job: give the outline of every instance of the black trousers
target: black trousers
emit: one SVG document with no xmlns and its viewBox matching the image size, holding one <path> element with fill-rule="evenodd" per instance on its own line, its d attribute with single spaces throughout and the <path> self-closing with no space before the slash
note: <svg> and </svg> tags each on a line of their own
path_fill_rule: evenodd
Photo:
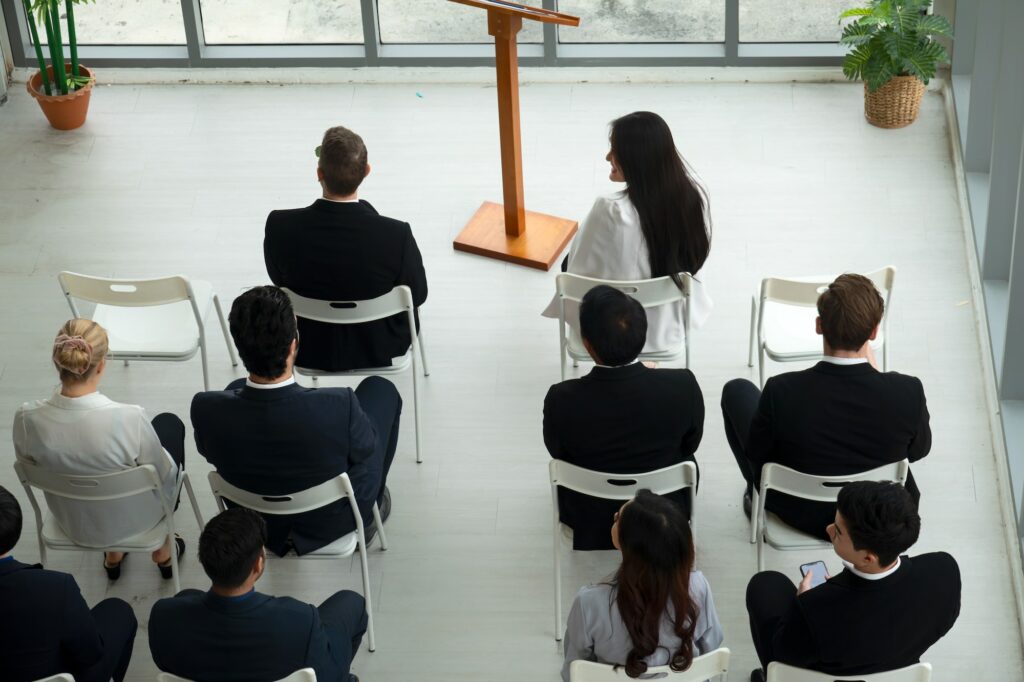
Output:
<svg viewBox="0 0 1024 682">
<path fill-rule="evenodd" d="M 172 413 L 160 413 L 153 418 L 151 422 L 161 444 L 171 457 L 180 470 L 184 470 L 185 448 L 185 439 L 186 433 L 185 426 L 181 419 Z M 180 493 L 174 507 L 176 512 L 180 504 Z"/>
<path fill-rule="evenodd" d="M 723 388 L 721 401 L 726 437 L 742 476 L 746 482 L 746 493 L 752 493 L 754 480 L 754 472 L 746 453 L 750 427 L 761 396 L 761 391 L 751 381 L 744 379 L 735 379 L 728 382 Z"/>
<path fill-rule="evenodd" d="M 753 576 L 749 582 L 746 593 L 746 602 L 752 638 L 762 669 L 766 669 L 768 664 L 774 660 L 773 639 L 782 619 L 790 608 L 796 595 L 796 588 L 787 576 L 777 571 L 764 571 Z"/>
<path fill-rule="evenodd" d="M 318 606 L 319 615 L 327 631 L 332 651 L 338 652 L 338 660 L 348 660 L 349 667 L 358 650 L 367 628 L 368 620 L 363 596 L 349 590 L 343 590 L 334 594 Z M 346 666 L 342 679 L 348 680 L 348 670 Z"/>
<path fill-rule="evenodd" d="M 112 678 L 117 682 L 124 681 L 131 658 L 138 625 L 137 620 L 130 605 L 123 600 L 116 598 L 107 598 L 91 609 L 91 614 L 99 632 L 104 646 L 104 656 L 79 678 L 87 682 L 108 682 Z"/>
<path fill-rule="evenodd" d="M 393 383 L 383 377 L 371 376 L 361 381 L 354 391 L 361 407 L 373 424 L 377 434 L 377 439 L 374 457 L 366 462 L 366 470 L 350 474 L 364 520 L 372 519 L 372 502 L 382 502 L 388 474 L 394 458 L 397 447 L 402 403 L 401 397 Z"/>
</svg>

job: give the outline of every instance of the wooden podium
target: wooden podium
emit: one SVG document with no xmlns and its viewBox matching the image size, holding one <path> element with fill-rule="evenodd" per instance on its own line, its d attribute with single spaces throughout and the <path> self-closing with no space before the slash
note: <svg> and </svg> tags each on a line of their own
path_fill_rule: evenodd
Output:
<svg viewBox="0 0 1024 682">
<path fill-rule="evenodd" d="M 501 0 L 449 0 L 458 3 L 487 10 L 488 31 L 495 39 L 498 105 L 504 205 L 484 202 L 453 243 L 455 249 L 547 271 L 577 231 L 577 221 L 526 211 L 524 201 L 518 82 L 517 37 L 524 19 L 570 26 L 579 26 L 579 17 Z"/>
</svg>

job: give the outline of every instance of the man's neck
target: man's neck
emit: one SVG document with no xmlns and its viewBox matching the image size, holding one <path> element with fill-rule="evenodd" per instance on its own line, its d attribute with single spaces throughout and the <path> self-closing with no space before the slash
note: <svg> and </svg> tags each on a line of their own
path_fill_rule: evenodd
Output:
<svg viewBox="0 0 1024 682">
<path fill-rule="evenodd" d="M 353 202 L 358 201 L 358 191 L 349 195 L 335 195 L 324 191 L 322 195 L 322 198 L 329 201 L 338 202 Z"/>
<path fill-rule="evenodd" d="M 834 349 L 825 343 L 823 355 L 830 357 L 849 359 L 869 359 L 869 344 L 865 343 L 860 349 L 853 351 L 849 350 Z"/>
<path fill-rule="evenodd" d="M 211 585 L 211 591 L 215 594 L 222 597 L 237 597 L 250 593 L 254 588 L 255 580 L 248 580 L 240 586 L 233 588 L 226 588 L 215 585 Z"/>
<path fill-rule="evenodd" d="M 281 383 L 293 377 L 292 369 L 288 368 L 283 374 L 275 378 L 262 377 L 254 374 L 249 374 L 249 379 L 252 383 L 264 385 L 271 385 Z"/>
<path fill-rule="evenodd" d="M 900 559 L 898 558 L 887 566 L 880 566 L 876 563 L 867 563 L 863 565 L 851 564 L 858 572 L 866 574 L 880 574 L 891 570 L 899 563 Z"/>
</svg>

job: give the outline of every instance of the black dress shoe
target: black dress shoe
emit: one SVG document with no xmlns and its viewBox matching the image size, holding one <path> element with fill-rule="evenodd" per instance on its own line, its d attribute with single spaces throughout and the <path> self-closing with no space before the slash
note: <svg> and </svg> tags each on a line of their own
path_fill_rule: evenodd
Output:
<svg viewBox="0 0 1024 682">
<path fill-rule="evenodd" d="M 750 682 L 765 682 L 766 678 L 764 673 L 762 669 L 759 668 L 752 671 L 750 677 Z"/>
<path fill-rule="evenodd" d="M 103 565 L 109 581 L 115 581 L 119 579 L 121 572 L 121 568 L 128 555 L 128 552 L 122 554 L 122 558 L 116 565 L 109 565 L 106 560 L 106 554 L 104 553 Z"/>
<path fill-rule="evenodd" d="M 743 504 L 743 510 L 748 520 L 752 519 L 751 518 L 752 512 L 752 496 L 750 492 L 745 492 L 743 496 L 742 506 Z"/>
<path fill-rule="evenodd" d="M 174 560 L 174 554 L 164 563 L 156 564 L 163 579 L 168 580 L 173 577 L 172 561 Z M 176 536 L 174 539 L 177 551 L 177 561 L 180 563 L 183 558 L 185 550 L 185 541 L 181 538 Z"/>
<path fill-rule="evenodd" d="M 389 490 L 385 485 L 383 492 L 378 501 L 378 505 L 382 522 L 386 522 L 390 515 L 392 507 L 391 495 Z"/>
</svg>

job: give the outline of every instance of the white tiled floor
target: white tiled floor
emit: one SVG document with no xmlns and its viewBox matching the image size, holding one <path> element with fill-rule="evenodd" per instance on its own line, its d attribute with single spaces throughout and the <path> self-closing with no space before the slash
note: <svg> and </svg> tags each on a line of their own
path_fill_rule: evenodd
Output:
<svg viewBox="0 0 1024 682">
<path fill-rule="evenodd" d="M 211 280 L 227 302 L 248 285 L 266 282 L 260 242 L 268 210 L 308 204 L 316 194 L 313 150 L 326 126 L 345 123 L 365 136 L 374 170 L 363 192 L 382 212 L 411 221 L 425 258 L 432 293 L 422 312 L 433 375 L 423 383 L 424 464 L 415 465 L 409 417 L 390 480 L 395 508 L 388 526 L 392 550 L 370 555 L 377 609 L 378 651 L 360 653 L 353 668 L 366 680 L 555 680 L 561 659 L 552 632 L 550 502 L 540 424 L 543 393 L 558 377 L 556 326 L 538 315 L 553 290 L 553 276 L 453 252 L 450 241 L 482 200 L 500 197 L 493 87 L 413 84 L 316 86 L 100 86 L 86 127 L 69 134 L 52 131 L 21 87 L 0 111 L 0 325 L 0 451 L 0 484 L 14 488 L 9 424 L 19 402 L 47 395 L 54 383 L 47 345 L 68 312 L 54 278 L 62 268 L 120 277 L 180 272 Z M 891 263 L 899 268 L 893 311 L 892 366 L 923 378 L 933 415 L 934 449 L 914 470 L 923 493 L 924 531 L 916 551 L 949 550 L 959 559 L 964 577 L 963 614 L 953 631 L 927 654 L 939 680 L 1021 680 L 1021 638 L 1010 585 L 959 213 L 941 96 L 927 93 L 919 123 L 898 132 L 871 128 L 861 117 L 861 88 L 855 84 L 526 85 L 521 89 L 527 201 L 532 210 L 582 218 L 596 193 L 609 191 L 604 160 L 608 121 L 631 110 L 651 109 L 667 117 L 683 153 L 709 186 L 715 223 L 713 251 L 703 276 L 716 302 L 714 317 L 694 337 L 693 365 L 708 407 L 701 461 L 699 565 L 709 577 L 733 659 L 732 681 L 746 680 L 754 661 L 742 597 L 756 561 L 739 505 L 741 482 L 723 436 L 718 401 L 725 380 L 753 374 L 745 366 L 750 293 L 761 276 L 866 270 Z M 152 601 L 172 591 L 142 556 L 132 557 L 120 582 L 108 585 L 97 555 L 53 553 L 50 567 L 74 572 L 90 604 L 110 594 L 133 602 L 141 623 L 130 678 L 154 680 L 145 629 Z M 111 366 L 104 390 L 116 399 L 186 416 L 191 395 L 202 386 L 198 359 L 186 365 Z M 315 601 L 342 587 L 359 588 L 357 563 L 274 561 L 260 589 Z M 616 564 L 611 552 L 572 555 L 564 578 L 566 608 L 578 584 L 599 579 Z M 207 585 L 194 553 L 197 531 L 188 511 L 178 515 L 189 545 L 183 584 Z M 236 377 L 215 329 L 211 333 L 211 374 L 216 385 Z M 215 510 L 204 480 L 208 468 L 189 444 L 189 465 L 205 515 Z M 838 570 L 836 557 L 769 553 L 768 565 L 796 577 L 799 562 L 821 557 Z M 17 555 L 35 561 L 34 523 L 28 523 Z"/>
</svg>

